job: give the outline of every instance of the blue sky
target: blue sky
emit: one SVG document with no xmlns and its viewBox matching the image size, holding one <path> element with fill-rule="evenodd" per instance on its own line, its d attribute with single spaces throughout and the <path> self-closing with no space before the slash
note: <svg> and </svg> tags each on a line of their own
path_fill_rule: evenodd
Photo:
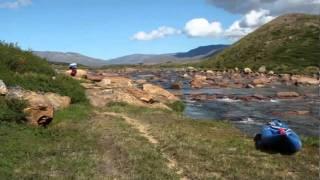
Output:
<svg viewBox="0 0 320 180">
<path fill-rule="evenodd" d="M 274 16 L 269 10 L 259 7 L 255 7 L 242 12 L 231 11 L 226 4 L 224 6 L 214 0 L 163 0 L 159 1 L 141 0 L 130 0 L 126 1 L 120 0 L 0 0 L 0 24 L 1 28 L 0 35 L 0 39 L 9 42 L 16 42 L 24 49 L 57 51 L 68 52 L 78 52 L 90 56 L 104 59 L 108 59 L 125 55 L 136 53 L 146 53 L 153 54 L 185 51 L 203 45 L 226 43 L 231 43 L 241 36 L 262 24 L 271 20 Z M 248 22 L 246 29 L 240 28 L 241 21 Z M 134 38 L 138 32 L 142 32 L 142 38 Z M 163 32 L 156 30 L 160 27 L 165 27 Z M 187 29 L 186 23 L 193 21 Z M 250 14 L 251 11 L 251 16 L 246 19 L 246 15 Z M 252 22 L 252 17 L 259 17 L 254 19 Z"/>
</svg>

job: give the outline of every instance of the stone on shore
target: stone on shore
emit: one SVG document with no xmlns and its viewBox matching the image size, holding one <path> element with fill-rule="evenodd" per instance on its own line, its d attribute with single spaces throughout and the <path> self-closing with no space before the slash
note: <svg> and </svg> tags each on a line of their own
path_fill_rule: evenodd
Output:
<svg viewBox="0 0 320 180">
<path fill-rule="evenodd" d="M 144 91 L 150 94 L 155 100 L 159 100 L 160 102 L 167 101 L 178 101 L 179 99 L 171 93 L 164 89 L 158 86 L 150 84 L 144 84 L 143 87 L 143 91 Z"/>
<path fill-rule="evenodd" d="M 0 95 L 6 95 L 8 92 L 8 90 L 5 84 L 1 79 L 0 82 Z"/>
<path fill-rule="evenodd" d="M 267 71 L 266 66 L 261 66 L 258 70 L 259 73 L 265 73 Z"/>
</svg>

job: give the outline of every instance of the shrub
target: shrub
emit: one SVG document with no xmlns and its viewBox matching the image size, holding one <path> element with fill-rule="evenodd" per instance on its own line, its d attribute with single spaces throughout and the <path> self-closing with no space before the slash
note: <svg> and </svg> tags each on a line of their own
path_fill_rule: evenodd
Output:
<svg viewBox="0 0 320 180">
<path fill-rule="evenodd" d="M 170 108 L 176 112 L 179 112 L 180 113 L 184 111 L 185 107 L 185 106 L 184 102 L 180 101 L 175 101 L 175 102 L 168 104 L 167 104 Z"/>
<path fill-rule="evenodd" d="M 26 106 L 26 102 L 14 99 L 5 99 L 4 97 L 0 97 L 0 123 L 1 121 L 10 122 L 20 122 L 24 121 L 24 117 L 25 115 L 23 111 L 23 110 Z"/>
</svg>

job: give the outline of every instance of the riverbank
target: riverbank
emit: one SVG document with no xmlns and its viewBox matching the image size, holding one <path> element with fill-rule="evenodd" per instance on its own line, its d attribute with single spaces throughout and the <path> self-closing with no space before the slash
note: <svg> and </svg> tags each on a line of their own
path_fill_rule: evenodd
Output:
<svg viewBox="0 0 320 180">
<path fill-rule="evenodd" d="M 7 179 L 25 179 L 29 178 L 50 179 L 115 179 L 276 179 L 317 179 L 319 170 L 319 145 L 318 138 L 303 138 L 303 150 L 294 155 L 286 156 L 278 154 L 269 154 L 255 149 L 253 139 L 241 131 L 228 121 L 214 119 L 201 120 L 191 119 L 176 111 L 180 109 L 167 103 L 168 99 L 178 100 L 163 89 L 151 85 L 143 86 L 147 81 L 132 80 L 122 77 L 117 74 L 106 74 L 103 78 L 94 74 L 81 81 L 86 90 L 86 94 L 90 102 L 99 106 L 93 107 L 88 104 L 76 104 L 64 110 L 57 112 L 52 123 L 46 128 L 35 128 L 20 124 L 7 123 L 1 125 L 0 140 L 4 146 L 0 151 L 0 177 Z M 113 103 L 115 99 L 123 102 Z M 130 106 L 126 102 L 134 104 Z"/>
</svg>

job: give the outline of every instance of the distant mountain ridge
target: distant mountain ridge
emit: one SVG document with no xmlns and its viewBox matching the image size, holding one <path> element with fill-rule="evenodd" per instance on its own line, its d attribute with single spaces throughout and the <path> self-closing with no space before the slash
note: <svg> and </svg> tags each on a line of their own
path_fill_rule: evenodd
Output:
<svg viewBox="0 0 320 180">
<path fill-rule="evenodd" d="M 159 64 L 169 62 L 173 62 L 175 63 L 192 61 L 197 60 L 208 57 L 208 56 L 212 56 L 229 46 L 230 45 L 225 45 L 219 44 L 221 45 L 215 45 L 201 46 L 197 48 L 191 50 L 187 52 L 172 53 L 166 54 L 153 55 L 151 54 L 135 54 L 121 57 L 109 60 L 108 63 L 111 64 L 140 64 L 138 63 L 147 64 Z"/>
<path fill-rule="evenodd" d="M 99 67 L 107 64 L 105 60 L 89 57 L 78 53 L 70 52 L 63 52 L 45 51 L 33 51 L 33 54 L 46 59 L 50 62 L 61 63 L 76 63 L 91 67 Z"/>
<path fill-rule="evenodd" d="M 41 57 L 46 59 L 50 62 L 57 63 L 76 63 L 91 67 L 100 67 L 105 65 L 126 64 L 158 64 L 170 62 L 175 62 L 175 63 L 192 61 L 201 59 L 206 57 L 211 56 L 221 51 L 229 45 L 209 45 L 207 46 L 201 46 L 197 48 L 191 50 L 187 52 L 172 53 L 155 55 L 153 54 L 134 54 L 121 57 L 109 60 L 106 60 L 89 57 L 78 53 L 70 52 L 65 52 L 43 51 L 33 51 L 33 55 L 34 54 Z"/>
</svg>

